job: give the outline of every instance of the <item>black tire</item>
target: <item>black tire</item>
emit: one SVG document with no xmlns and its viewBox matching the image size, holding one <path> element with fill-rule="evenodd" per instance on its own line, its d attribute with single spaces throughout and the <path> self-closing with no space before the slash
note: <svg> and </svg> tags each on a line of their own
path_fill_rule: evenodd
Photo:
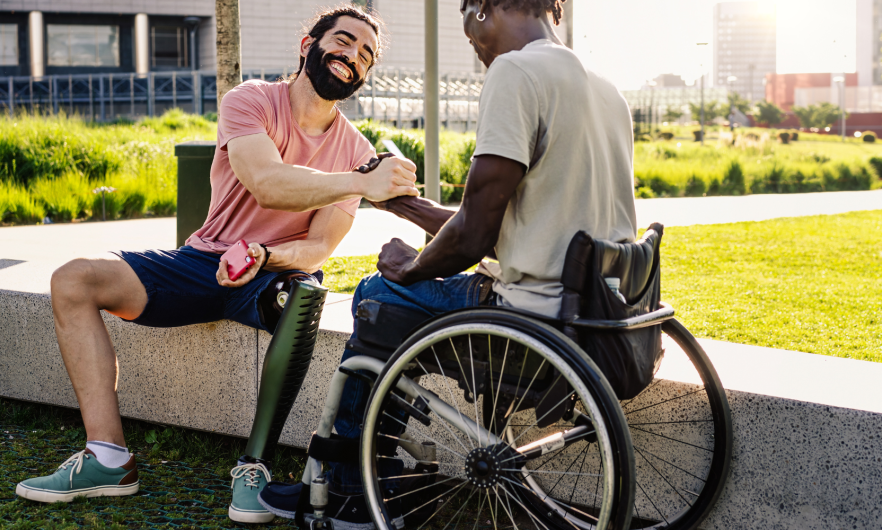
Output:
<svg viewBox="0 0 882 530">
<path fill-rule="evenodd" d="M 725 392 L 715 370 L 703 349 L 685 327 L 675 319 L 663 323 L 663 332 L 681 347 L 691 364 L 691 368 L 683 360 L 671 356 L 662 363 L 662 372 L 666 363 L 674 363 L 677 377 L 694 380 L 690 388 L 684 389 L 684 385 L 657 378 L 638 396 L 621 404 L 628 421 L 635 453 L 636 481 L 635 505 L 631 528 L 662 528 L 668 530 L 695 530 L 708 515 L 721 494 L 729 473 L 733 440 L 731 413 Z"/>
<path fill-rule="evenodd" d="M 497 391 L 502 380 L 510 384 L 515 361 L 506 369 L 508 352 L 521 363 L 516 386 L 523 388 L 525 370 L 536 372 L 530 384 L 544 376 L 572 384 L 568 399 L 585 412 L 596 432 L 597 439 L 583 439 L 563 448 L 550 449 L 547 454 L 517 469 L 500 469 L 492 485 L 476 485 L 467 460 L 492 447 L 501 456 L 505 438 L 483 441 L 479 433 L 471 437 L 455 435 L 456 421 L 447 421 L 446 432 L 463 440 L 450 442 L 444 431 L 436 428 L 430 436 L 417 421 L 410 420 L 407 425 L 408 433 L 418 440 L 422 437 L 438 442 L 439 455 L 443 450 L 450 459 L 449 465 L 442 462 L 440 476 L 450 481 L 439 496 L 446 502 L 435 511 L 459 526 L 471 495 L 485 491 L 489 516 L 508 526 L 520 517 L 529 527 L 564 528 L 598 528 L 598 516 L 604 530 L 628 528 L 634 492 L 634 464 L 628 429 L 614 393 L 597 367 L 578 346 L 552 327 L 520 315 L 495 309 L 476 309 L 451 314 L 434 320 L 414 333 L 392 356 L 379 376 L 368 401 L 361 443 L 361 462 L 367 503 L 378 529 L 394 529 L 400 524 L 394 502 L 401 502 L 408 492 L 391 495 L 378 468 L 379 454 L 378 438 L 389 436 L 376 433 L 383 419 L 392 418 L 393 388 L 408 384 L 401 375 L 425 375 L 419 384 L 443 388 L 437 380 L 450 381 L 449 377 L 426 367 L 433 356 L 438 366 L 449 363 L 439 351 L 449 343 L 456 359 L 459 355 L 455 342 L 469 345 L 468 357 L 463 356 L 458 371 L 468 375 L 468 367 L 480 366 L 480 358 L 493 359 L 487 372 L 492 396 L 495 376 Z M 537 427 L 541 419 L 532 408 L 523 410 L 521 398 L 515 397 L 503 428 L 489 427 L 485 433 L 518 431 L 515 446 L 544 438 L 550 430 L 555 434 L 576 426 L 564 419 L 544 428 Z M 476 424 L 493 425 L 495 416 L 488 421 L 482 414 L 485 394 L 473 393 L 466 376 L 467 394 L 475 396 L 474 402 L 455 409 L 460 418 L 474 416 Z M 590 455 L 602 464 L 597 474 L 560 471 L 574 452 L 584 466 Z M 583 476 L 597 477 L 598 485 L 592 484 L 597 506 L 590 506 L 578 499 L 591 498 Z M 558 476 L 550 494 L 541 499 L 530 484 L 537 481 L 545 485 Z M 554 490 L 563 478 L 576 482 L 562 494 Z M 434 426 L 445 421 L 430 405 L 428 414 Z M 533 413 L 532 425 L 511 419 Z M 479 340 L 486 341 L 488 355 L 481 357 Z M 541 359 L 538 369 L 526 368 L 532 358 L 533 366 Z M 470 451 L 463 441 L 476 442 Z M 461 402 L 451 392 L 448 401 Z M 498 346 L 505 340 L 501 360 Z M 465 526 L 472 528 L 475 519 L 470 519 Z M 478 385 L 472 372 L 472 385 Z M 495 373 L 492 362 L 499 362 Z"/>
</svg>

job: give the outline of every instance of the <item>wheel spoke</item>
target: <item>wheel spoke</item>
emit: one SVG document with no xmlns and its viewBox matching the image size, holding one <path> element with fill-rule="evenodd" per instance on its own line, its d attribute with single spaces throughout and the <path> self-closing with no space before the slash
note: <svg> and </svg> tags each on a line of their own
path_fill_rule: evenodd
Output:
<svg viewBox="0 0 882 530">
<path fill-rule="evenodd" d="M 499 383 L 494 394 L 493 388 L 492 352 L 491 347 L 491 335 L 488 334 L 488 344 L 489 358 L 491 369 L 490 378 L 491 392 L 494 396 L 492 404 L 492 408 L 490 426 L 490 430 L 495 433 L 494 427 L 495 425 L 495 419 L 499 393 L 501 389 L 502 377 L 504 372 L 507 359 L 507 356 L 510 339 L 507 339 L 501 367 L 499 373 L 500 374 Z"/>
<path fill-rule="evenodd" d="M 679 489 L 674 486 L 667 478 L 667 477 L 660 472 L 639 450 L 635 448 L 635 449 L 641 456 L 653 469 L 670 487 L 674 489 L 678 496 L 692 508 L 692 504 L 684 497 L 680 493 Z"/>
<path fill-rule="evenodd" d="M 387 502 L 398 499 L 417 492 L 423 490 L 454 480 L 456 480 L 456 477 L 450 477 L 445 480 L 427 485 L 414 490 L 409 491 L 400 495 L 390 498 L 385 498 L 383 502 Z"/>
<path fill-rule="evenodd" d="M 657 422 L 635 423 L 629 423 L 629 425 L 634 426 L 658 425 L 673 424 L 698 423 L 712 423 L 714 422 L 713 418 L 708 420 L 687 420 L 664 422 Z"/>
<path fill-rule="evenodd" d="M 447 390 L 450 401 L 453 407 L 455 407 L 460 417 L 461 421 L 465 424 L 464 416 L 460 410 L 454 399 L 448 383 L 448 378 L 445 374 L 442 366 L 433 345 L 431 347 L 432 351 L 442 376 L 442 380 Z M 475 445 L 472 441 L 471 437 L 467 437 L 470 445 L 472 449 L 475 449 Z"/>
<path fill-rule="evenodd" d="M 471 334 L 469 334 L 468 339 L 470 362 L 472 381 L 472 387 L 474 390 L 472 393 L 473 401 L 475 412 L 475 420 L 479 426 L 483 426 L 483 422 L 478 410 L 478 403 L 477 387 L 474 369 L 474 362 L 475 364 L 471 338 Z M 478 438 L 478 447 L 483 446 L 480 437 L 480 428 L 477 432 Z M 489 445 L 489 438 L 488 443 Z"/>
<path fill-rule="evenodd" d="M 641 491 L 656 511 L 668 525 L 670 524 L 665 516 L 659 509 L 643 488 L 639 481 L 635 481 L 637 486 Z M 635 511 L 636 509 L 636 500 L 635 502 Z"/>
<path fill-rule="evenodd" d="M 508 482 L 523 489 L 531 494 L 544 503 L 550 496 L 546 494 L 545 497 L 540 497 L 535 490 L 524 485 L 507 477 L 500 477 Z M 576 512 L 597 522 L 598 518 L 573 507 L 568 503 L 564 503 L 555 498 L 552 498 L 553 502 L 558 505 L 563 506 L 571 511 Z"/>
<path fill-rule="evenodd" d="M 483 508 L 485 497 L 480 495 L 479 496 L 480 499 L 479 504 L 479 508 L 475 519 L 475 523 L 473 527 L 473 530 L 477 530 L 477 525 L 480 520 L 480 518 Z M 480 490 L 477 489 L 477 488 L 473 490 L 473 493 Z"/>
<path fill-rule="evenodd" d="M 527 432 L 533 427 L 538 426 L 538 422 L 541 421 L 552 412 L 559 406 L 572 397 L 576 393 L 574 391 L 567 395 L 560 401 L 554 406 L 549 409 L 541 418 L 537 418 L 537 420 L 514 439 L 510 444 L 513 445 Z M 537 409 L 544 400 L 544 398 L 549 394 L 545 394 L 539 404 L 535 405 Z M 560 375 L 558 379 L 561 377 Z"/>
<path fill-rule="evenodd" d="M 433 410 L 431 412 L 437 415 L 442 419 L 441 424 L 454 440 L 456 440 L 463 449 L 464 451 L 468 452 L 469 450 L 460 440 L 458 436 L 453 432 L 447 424 L 447 421 Z M 421 367 L 428 377 L 428 372 L 423 366 L 418 359 L 414 359 L 420 367 Z M 459 413 L 461 420 L 465 423 L 462 415 L 457 408 L 457 412 Z M 442 372 L 442 377 L 444 380 L 446 385 L 446 378 L 443 374 L 443 369 Z M 470 443 L 473 449 L 475 447 Z M 453 407 L 456 407 L 455 403 Z M 471 441 L 471 438 L 468 439 Z M 449 451 L 453 452 L 452 450 Z M 448 390 L 449 393 L 449 387 Z"/>
<path fill-rule="evenodd" d="M 532 515 L 531 511 L 518 500 L 517 497 L 512 494 L 506 489 L 504 485 L 500 484 L 499 487 L 501 487 L 508 497 L 510 498 L 523 509 L 534 522 L 534 527 L 537 522 L 546 530 L 548 530 L 547 526 Z"/>
<path fill-rule="evenodd" d="M 705 451 L 713 453 L 713 450 L 702 447 L 680 440 L 666 436 L 646 430 L 638 428 L 634 428 L 634 430 L 640 431 L 673 441 Z"/>
<path fill-rule="evenodd" d="M 457 512 L 460 514 L 457 520 L 456 512 L 453 517 L 451 517 L 447 524 L 442 530 L 446 530 L 446 529 L 455 519 L 457 521 L 453 529 L 457 528 L 465 512 L 464 510 L 469 503 L 474 494 L 476 490 L 472 489 L 469 495 L 464 502 Z M 440 506 L 439 509 L 424 523 L 416 530 L 421 530 L 432 518 L 440 512 Z M 448 503 L 452 498 L 447 501 Z M 480 514 L 480 508 L 479 511 Z"/>
<path fill-rule="evenodd" d="M 458 456 L 464 460 L 466 459 L 466 456 L 448 447 L 444 444 L 429 436 L 425 436 L 437 446 L 445 450 Z M 407 423 L 403 422 L 397 418 L 394 417 L 384 410 L 383 414 L 388 417 L 392 419 L 402 425 L 406 428 L 408 427 Z M 446 423 L 442 421 L 442 425 Z"/>
<path fill-rule="evenodd" d="M 581 473 L 587 459 L 587 453 L 591 443 L 587 443 L 585 448 L 582 454 L 582 462 L 580 465 L 579 472 Z M 568 502 L 568 503 L 572 503 L 572 500 L 575 494 L 581 476 L 577 477 L 577 478 L 570 496 Z"/>
<path fill-rule="evenodd" d="M 468 482 L 464 481 L 462 483 L 449 489 L 443 493 L 413 509 L 409 512 L 403 515 L 402 518 L 406 517 L 420 509 L 434 502 L 444 496 L 451 493 L 451 492 L 458 491 L 465 486 Z M 425 474 L 421 476 L 429 475 L 430 474 Z M 455 493 L 451 496 L 455 496 Z"/>
<path fill-rule="evenodd" d="M 656 403 L 652 405 L 645 407 L 632 411 L 624 412 L 625 416 L 639 412 L 645 410 L 673 401 L 681 399 L 699 392 L 707 390 L 703 387 L 699 389 L 680 396 Z"/>
<path fill-rule="evenodd" d="M 706 480 L 701 478 L 670 462 L 661 458 L 649 451 L 644 448 L 642 451 L 665 463 L 701 481 L 705 483 L 707 482 Z"/>
<path fill-rule="evenodd" d="M 552 474 L 556 475 L 560 474 L 564 475 L 581 476 L 598 476 L 594 474 L 579 473 L 566 471 L 544 470 L 528 470 L 530 471 L 523 476 L 526 478 L 535 474 Z M 510 468 L 501 468 L 500 471 L 505 471 L 517 473 L 523 473 L 523 470 L 514 469 Z"/>
<path fill-rule="evenodd" d="M 565 471 L 569 471 L 575 463 L 579 460 L 580 456 L 583 456 L 587 451 L 587 445 L 582 453 L 577 454 L 576 456 L 570 464 Z M 561 475 L 561 476 L 554 485 L 547 493 L 551 495 L 557 486 L 566 475 Z M 577 479 L 577 480 L 582 477 L 578 477 Z"/>
<path fill-rule="evenodd" d="M 529 392 L 533 384 L 544 366 L 547 360 L 543 358 L 541 363 L 526 389 L 518 402 L 518 404 L 510 415 L 508 420 L 503 430 L 507 429 L 511 420 L 514 416 L 519 410 L 521 405 Z M 525 355 L 524 366 L 526 365 L 526 357 Z"/>
<path fill-rule="evenodd" d="M 646 388 L 641 391 L 638 395 L 625 402 L 621 404 L 621 408 L 623 409 L 629 405 L 641 396 L 645 394 L 654 386 L 659 383 L 663 379 L 655 378 L 653 382 Z"/>
</svg>

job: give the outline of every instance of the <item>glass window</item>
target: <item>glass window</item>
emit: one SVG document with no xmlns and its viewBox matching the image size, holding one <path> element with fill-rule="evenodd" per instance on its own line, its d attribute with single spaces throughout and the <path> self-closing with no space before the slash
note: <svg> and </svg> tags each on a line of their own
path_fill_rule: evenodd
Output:
<svg viewBox="0 0 882 530">
<path fill-rule="evenodd" d="M 0 24 L 0 65 L 5 66 L 14 66 L 18 65 L 18 28 L 17 24 Z"/>
<path fill-rule="evenodd" d="M 166 67 L 185 68 L 189 66 L 188 61 L 189 56 L 188 51 L 188 37 L 186 28 L 178 27 L 171 27 L 155 26 L 151 28 L 152 46 L 152 67 Z"/>
<path fill-rule="evenodd" d="M 79 25 L 62 25 L 48 24 L 47 29 L 48 51 L 48 66 L 107 66 L 116 67 L 120 66 L 119 57 L 119 26 Z"/>
</svg>

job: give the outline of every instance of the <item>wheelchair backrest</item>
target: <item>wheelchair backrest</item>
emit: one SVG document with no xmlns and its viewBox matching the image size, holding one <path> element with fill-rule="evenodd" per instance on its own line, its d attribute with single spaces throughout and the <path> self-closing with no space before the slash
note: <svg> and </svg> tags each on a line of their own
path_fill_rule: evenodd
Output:
<svg viewBox="0 0 882 530">
<path fill-rule="evenodd" d="M 572 239 L 567 251 L 561 280 L 564 288 L 583 296 L 588 296 L 591 274 L 598 267 L 600 275 L 605 278 L 614 277 L 621 279 L 620 291 L 629 303 L 642 297 L 649 285 L 659 258 L 659 249 L 664 228 L 660 223 L 653 223 L 640 240 L 633 243 L 618 243 L 593 238 L 583 231 L 578 232 Z"/>
</svg>

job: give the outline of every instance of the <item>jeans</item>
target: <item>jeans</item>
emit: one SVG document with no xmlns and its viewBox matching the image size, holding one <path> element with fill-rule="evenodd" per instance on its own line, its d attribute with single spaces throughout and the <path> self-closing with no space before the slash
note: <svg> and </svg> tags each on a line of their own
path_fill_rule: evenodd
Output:
<svg viewBox="0 0 882 530">
<path fill-rule="evenodd" d="M 357 337 L 358 332 L 357 307 L 362 300 L 371 300 L 411 308 L 426 315 L 426 319 L 458 309 L 481 306 L 482 295 L 486 295 L 491 279 L 480 274 L 464 273 L 447 278 L 427 280 L 405 287 L 384 279 L 378 272 L 360 281 L 355 293 L 352 306 L 352 313 L 355 323 L 353 336 Z M 359 438 L 370 389 L 366 383 L 355 378 L 349 378 L 345 385 L 334 427 L 338 435 L 347 438 Z M 328 462 L 332 487 L 335 491 L 345 494 L 355 494 L 362 493 L 361 473 L 358 465 Z M 384 476 L 398 475 L 403 468 L 401 460 L 381 459 L 379 473 Z M 340 362 L 359 354 L 346 348 Z"/>
</svg>

